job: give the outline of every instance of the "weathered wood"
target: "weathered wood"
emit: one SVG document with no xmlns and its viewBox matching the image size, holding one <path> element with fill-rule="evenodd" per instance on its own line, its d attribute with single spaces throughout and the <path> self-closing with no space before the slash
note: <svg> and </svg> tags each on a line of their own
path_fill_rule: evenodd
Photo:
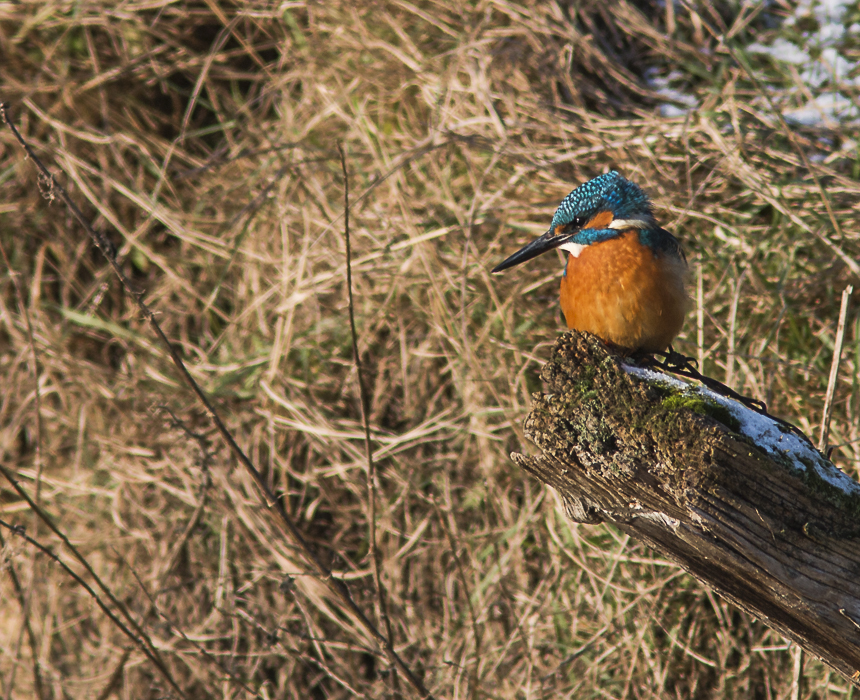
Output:
<svg viewBox="0 0 860 700">
<path fill-rule="evenodd" d="M 860 665 L 860 487 L 792 434 L 757 443 L 742 433 L 765 422 L 773 434 L 775 424 L 734 402 L 722 402 L 644 373 L 634 374 L 595 337 L 572 332 L 561 337 L 542 375 L 551 393 L 535 396 L 535 404 L 525 423 L 525 435 L 543 451 L 540 456 L 511 455 L 520 466 L 560 492 L 569 517 L 584 523 L 610 522 L 634 538 L 644 541 L 730 601 L 805 648 L 851 681 Z"/>
</svg>

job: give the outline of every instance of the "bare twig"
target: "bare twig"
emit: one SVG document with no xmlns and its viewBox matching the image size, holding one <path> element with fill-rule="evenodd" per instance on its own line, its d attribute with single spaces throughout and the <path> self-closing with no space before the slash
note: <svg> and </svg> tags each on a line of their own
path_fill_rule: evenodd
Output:
<svg viewBox="0 0 860 700">
<path fill-rule="evenodd" d="M 727 361 L 726 380 L 726 385 L 732 387 L 734 383 L 736 336 L 737 313 L 741 289 L 749 268 L 745 267 L 738 278 L 735 286 L 735 290 L 730 309 L 729 320 Z"/>
<path fill-rule="evenodd" d="M 705 362 L 704 337 L 704 303 L 703 280 L 703 265 L 700 261 L 696 266 L 697 274 L 696 318 L 697 322 L 697 351 L 698 367 L 700 372 L 705 373 L 704 360 Z"/>
<path fill-rule="evenodd" d="M 458 553 L 457 543 L 446 519 L 450 514 L 450 510 L 446 504 L 445 514 L 440 508 L 435 498 L 431 498 L 430 501 L 447 538 L 455 564 L 464 592 L 473 632 L 475 648 L 475 657 L 473 666 L 470 672 L 471 683 L 469 698 L 476 698 L 479 692 L 481 652 L 481 645 L 482 641 L 476 613 L 472 601 L 472 593 L 469 588 L 461 558 Z"/>
<path fill-rule="evenodd" d="M 0 526 L 5 527 L 50 558 L 56 563 L 88 593 L 97 605 L 114 624 L 120 630 L 146 655 L 174 690 L 183 698 L 187 697 L 172 676 L 149 639 L 139 628 L 132 630 L 136 625 L 127 626 L 105 603 L 101 596 L 51 550 L 26 534 L 23 528 L 14 526 L 0 520 Z M 27 501 L 31 508 L 39 508 L 19 486 L 17 482 L 8 470 L 0 463 L 0 471 L 18 492 Z M 123 615 L 127 615 L 123 607 L 109 594 L 111 601 Z M 91 569 L 87 566 L 88 571 L 97 583 L 102 585 L 100 579 L 94 575 Z"/>
<path fill-rule="evenodd" d="M 23 622 L 22 627 L 26 630 L 31 649 L 34 678 L 34 687 L 39 698 L 45 698 L 43 684 L 38 662 L 38 645 L 28 612 L 29 594 L 25 600 L 24 590 L 13 562 L 11 560 L 3 564 L 12 583 L 16 598 L 21 609 Z M 6 541 L 0 532 L 0 552 L 6 548 Z M 12 684 L 10 679 L 7 689 L 11 688 Z"/>
<path fill-rule="evenodd" d="M 0 242 L 0 253 L 9 272 L 26 326 L 28 341 L 31 351 L 33 364 L 34 398 L 36 416 L 35 427 L 36 445 L 35 443 L 36 481 L 35 500 L 38 504 L 41 500 L 41 493 L 43 462 L 42 457 L 42 438 L 43 432 L 39 364 L 32 323 L 28 307 L 17 275 L 13 270 L 4 246 Z M 38 666 L 38 649 L 30 621 L 33 587 L 32 582 L 24 598 L 22 589 L 19 599 L 25 624 L 21 626 L 13 655 L 15 659 L 19 658 L 24 632 L 27 632 L 31 648 L 34 685 L 39 698 L 44 697 L 41 675 Z M 16 662 L 10 672 L 6 689 L 6 700 L 11 700 L 17 666 Z M 33 532 L 38 533 L 38 517 L 34 513 Z M 30 564 L 35 565 L 35 555 Z"/>
<path fill-rule="evenodd" d="M 27 503 L 29 507 L 38 517 L 62 542 L 65 547 L 86 570 L 99 589 L 127 622 L 122 623 L 120 629 L 139 645 L 164 677 L 181 695 L 185 697 L 160 655 L 153 642 L 125 607 L 96 573 L 87 560 L 58 527 L 38 503 L 34 501 L 14 476 L 4 465 L 0 463 L 0 472 L 15 490 Z M 92 588 L 84 583 L 85 590 L 95 598 L 99 607 L 108 612 L 110 618 L 115 621 L 119 620 L 102 601 Z M 43 548 L 34 540 L 28 538 L 27 541 L 41 549 L 56 559 L 56 555 Z M 80 576 L 75 575 L 75 580 L 81 582 Z M 64 564 L 63 569 L 69 570 Z"/>
<path fill-rule="evenodd" d="M 850 297 L 853 292 L 853 286 L 849 285 L 843 291 L 841 301 L 840 312 L 828 384 L 825 400 L 818 448 L 822 453 L 827 454 L 827 442 L 829 430 L 833 398 L 835 391 L 842 351 L 848 304 Z M 794 644 L 792 655 L 793 666 L 792 671 L 792 682 L 790 688 L 790 700 L 800 700 L 800 696 L 803 677 L 803 664 L 804 650 L 800 645 Z"/>
<path fill-rule="evenodd" d="M 793 668 L 792 669 L 792 682 L 790 688 L 790 700 L 800 700 L 800 693 L 802 681 L 803 660 L 804 650 L 799 644 L 795 644 L 792 651 Z"/>
<path fill-rule="evenodd" d="M 351 256 L 351 246 L 349 230 L 349 181 L 345 153 L 342 145 L 339 141 L 337 145 L 344 178 L 344 233 L 345 237 L 348 308 L 352 346 L 358 381 L 365 442 L 365 449 L 368 468 L 367 473 L 367 488 L 370 507 L 369 522 L 369 555 L 373 568 L 379 617 L 385 626 L 387 639 L 386 653 L 393 648 L 392 630 L 387 608 L 386 598 L 381 577 L 376 532 L 376 473 L 373 455 L 370 428 L 370 411 L 369 398 L 359 351 L 354 312 L 354 303 L 352 289 Z M 395 664 L 392 659 L 392 685 L 395 695 L 399 697 L 399 683 Z"/>
<path fill-rule="evenodd" d="M 842 292 L 840 311 L 827 390 L 825 398 L 819 443 L 819 450 L 826 453 L 832 408 L 843 345 L 849 300 L 853 292 L 853 285 L 848 285 Z"/>
</svg>

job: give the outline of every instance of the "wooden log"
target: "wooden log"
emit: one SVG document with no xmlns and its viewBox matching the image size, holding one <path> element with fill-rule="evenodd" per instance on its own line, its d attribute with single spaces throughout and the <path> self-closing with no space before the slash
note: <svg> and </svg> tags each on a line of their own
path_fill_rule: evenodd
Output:
<svg viewBox="0 0 860 700">
<path fill-rule="evenodd" d="M 561 337 L 541 375 L 551 393 L 539 394 L 525 424 L 525 435 L 541 449 L 540 456 L 511 455 L 517 464 L 560 493 L 568 516 L 580 523 L 608 522 L 659 551 L 719 594 L 801 646 L 857 685 L 860 671 L 860 485 L 838 470 L 809 444 L 770 419 L 707 390 L 650 370 L 633 368 L 591 335 L 570 332 Z"/>
</svg>

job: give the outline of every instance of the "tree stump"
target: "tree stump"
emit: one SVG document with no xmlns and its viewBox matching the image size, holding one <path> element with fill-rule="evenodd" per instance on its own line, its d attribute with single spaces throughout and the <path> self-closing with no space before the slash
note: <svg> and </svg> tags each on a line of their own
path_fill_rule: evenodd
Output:
<svg viewBox="0 0 860 700">
<path fill-rule="evenodd" d="M 857 685 L 860 670 L 860 486 L 836 468 L 813 447 L 777 423 L 733 401 L 667 375 L 634 367 L 611 353 L 595 336 L 570 332 L 561 337 L 541 375 L 552 393 L 535 395 L 535 404 L 525 423 L 525 435 L 541 449 L 540 456 L 511 455 L 517 464 L 560 493 L 568 516 L 579 523 L 608 522 L 659 551 L 716 592 L 798 644 Z"/>
</svg>

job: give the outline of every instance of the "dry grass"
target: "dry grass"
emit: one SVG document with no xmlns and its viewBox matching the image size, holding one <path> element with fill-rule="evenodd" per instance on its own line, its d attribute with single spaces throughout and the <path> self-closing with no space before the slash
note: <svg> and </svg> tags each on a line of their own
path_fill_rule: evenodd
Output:
<svg viewBox="0 0 860 700">
<path fill-rule="evenodd" d="M 784 698 L 791 680 L 791 655 L 781 637 L 715 597 L 673 566 L 610 528 L 569 525 L 550 494 L 515 468 L 507 454 L 524 446 L 521 429 L 542 362 L 561 327 L 555 291 L 561 264 L 547 258 L 493 279 L 487 270 L 546 225 L 556 204 L 574 185 L 612 167 L 649 188 L 667 227 L 679 234 L 702 281 L 703 341 L 693 314 L 677 347 L 705 359 L 707 372 L 768 403 L 774 411 L 817 433 L 842 288 L 856 276 L 859 159 L 839 131 L 783 130 L 744 71 L 712 40 L 707 28 L 738 19 L 738 7 L 665 10 L 631 3 L 521 4 L 495 0 L 458 4 L 399 0 L 386 3 L 295 3 L 228 6 L 162 3 L 0 4 L 1 92 L 22 132 L 115 245 L 123 264 L 250 456 L 287 499 L 289 511 L 370 615 L 376 604 L 369 550 L 363 435 L 345 299 L 342 181 L 335 143 L 344 141 L 351 173 L 354 280 L 360 348 L 371 386 L 371 424 L 378 470 L 377 535 L 396 648 L 439 698 Z M 0 242 L 7 260 L 0 277 L 0 457 L 145 629 L 185 697 L 383 697 L 395 694 L 387 661 L 283 535 L 99 255 L 60 204 L 43 201 L 34 170 L 5 129 L 0 134 Z M 0 594 L 0 693 L 5 698 L 155 698 L 181 696 L 59 566 L 5 529 Z M 860 328 L 851 314 L 831 433 L 837 463 L 852 475 L 860 472 Z M 661 118 L 643 76 L 648 66 L 683 71 L 702 104 L 685 118 Z M 0 488 L 0 516 L 80 568 L 6 481 Z M 852 691 L 817 662 L 808 661 L 803 698 L 843 698 Z M 765 31 L 760 14 L 734 35 L 738 46 Z M 760 65 L 773 80 L 791 81 L 772 65 Z M 820 189 L 800 155 L 813 158 Z"/>
</svg>

